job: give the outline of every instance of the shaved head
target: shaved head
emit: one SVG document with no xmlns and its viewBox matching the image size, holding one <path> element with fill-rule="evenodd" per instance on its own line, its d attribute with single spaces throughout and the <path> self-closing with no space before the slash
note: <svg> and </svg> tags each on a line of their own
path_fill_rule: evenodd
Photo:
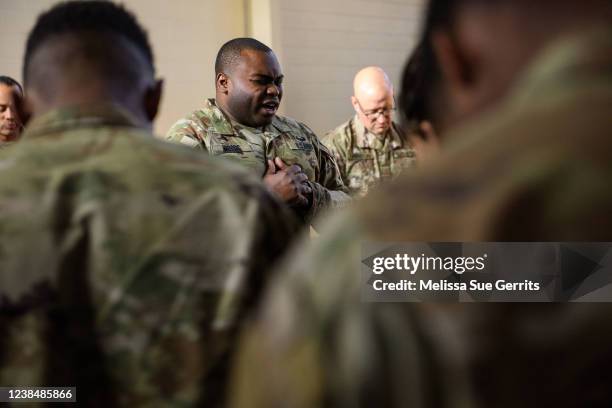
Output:
<svg viewBox="0 0 612 408">
<path fill-rule="evenodd" d="M 370 66 L 360 70 L 356 75 L 353 82 L 354 92 L 352 99 L 353 106 L 360 120 L 367 130 L 378 136 L 383 136 L 387 133 L 391 126 L 391 117 L 390 113 L 393 108 L 393 86 L 387 74 L 380 67 Z"/>
<path fill-rule="evenodd" d="M 393 86 L 387 74 L 379 67 L 372 66 L 361 69 L 356 75 L 353 82 L 354 94 L 358 99 L 367 98 L 384 98 L 388 95 L 393 95 Z"/>
</svg>

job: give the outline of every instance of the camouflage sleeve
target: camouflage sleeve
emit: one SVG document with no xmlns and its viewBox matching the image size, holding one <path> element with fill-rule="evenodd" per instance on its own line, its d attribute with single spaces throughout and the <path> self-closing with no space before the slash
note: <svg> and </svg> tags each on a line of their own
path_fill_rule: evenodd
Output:
<svg viewBox="0 0 612 408">
<path fill-rule="evenodd" d="M 166 136 L 165 139 L 171 142 L 184 145 L 191 148 L 209 151 L 207 143 L 207 136 L 208 134 L 205 126 L 199 121 L 192 118 L 185 118 L 179 120 L 171 127 Z"/>
<path fill-rule="evenodd" d="M 321 213 L 324 209 L 336 209 L 343 208 L 350 204 L 351 199 L 348 193 L 349 192 L 342 180 L 341 173 L 335 160 L 331 152 L 325 147 L 314 133 L 306 125 L 301 124 L 303 131 L 311 140 L 316 152 L 319 163 L 320 172 L 317 180 L 308 182 L 312 189 L 312 201 L 308 212 L 305 218 L 311 221 Z"/>
<path fill-rule="evenodd" d="M 346 163 L 345 159 L 346 155 L 346 149 L 342 147 L 340 139 L 341 135 L 338 131 L 331 131 L 324 135 L 321 141 L 325 147 L 327 147 L 330 152 L 334 158 L 339 169 L 341 178 L 345 186 L 349 185 L 348 184 L 348 180 L 346 172 Z"/>
</svg>

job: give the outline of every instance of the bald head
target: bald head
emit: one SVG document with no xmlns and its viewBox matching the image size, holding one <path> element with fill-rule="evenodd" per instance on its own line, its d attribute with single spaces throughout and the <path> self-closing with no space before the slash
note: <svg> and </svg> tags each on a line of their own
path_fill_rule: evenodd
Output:
<svg viewBox="0 0 612 408">
<path fill-rule="evenodd" d="M 393 108 L 393 87 L 388 75 L 379 67 L 371 66 L 362 69 L 356 75 L 354 79 L 354 94 L 352 98 L 352 103 L 360 121 L 371 132 L 378 136 L 383 136 L 387 133 L 391 126 L 391 112 Z"/>
<path fill-rule="evenodd" d="M 388 95 L 393 96 L 393 88 L 388 76 L 380 67 L 371 66 L 361 69 L 356 75 L 353 82 L 354 92 L 354 96 L 361 100 L 363 98 L 384 98 Z"/>
</svg>

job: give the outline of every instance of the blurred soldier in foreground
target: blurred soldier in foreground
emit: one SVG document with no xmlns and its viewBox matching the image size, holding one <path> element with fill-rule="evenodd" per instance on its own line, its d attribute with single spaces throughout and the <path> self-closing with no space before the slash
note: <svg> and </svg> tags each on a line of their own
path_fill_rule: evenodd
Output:
<svg viewBox="0 0 612 408">
<path fill-rule="evenodd" d="M 0 76 L 0 148 L 5 147 L 18 139 L 23 128 L 22 121 L 18 112 L 18 106 L 23 95 L 22 89 L 18 82 L 11 78 L 6 76 Z"/>
<path fill-rule="evenodd" d="M 398 126 L 391 121 L 394 108 L 393 86 L 387 75 L 381 68 L 371 66 L 360 70 L 354 78 L 354 95 L 350 98 L 356 113 L 355 116 L 324 136 L 323 141 L 333 154 L 338 164 L 344 184 L 349 188 L 352 194 L 361 197 L 365 196 L 370 188 L 383 181 L 392 179 L 404 169 L 414 165 L 415 153 L 402 134 Z"/>
<path fill-rule="evenodd" d="M 308 250 L 299 249 L 283 267 L 290 271 L 271 291 L 259 323 L 245 339 L 235 376 L 234 406 L 281 407 L 543 407 L 612 407 L 612 373 L 601 368 L 612 365 L 610 304 L 547 304 L 415 305 L 403 303 L 369 303 L 360 301 L 360 263 L 362 241 L 612 241 L 612 139 L 610 135 L 612 104 L 612 3 L 608 1 L 539 0 L 434 0 L 430 3 L 425 35 L 432 46 L 430 72 L 437 78 L 436 123 L 440 123 L 447 145 L 436 162 L 381 189 L 380 195 L 368 197 L 347 215 L 328 220 L 319 240 Z"/>
<path fill-rule="evenodd" d="M 399 103 L 402 108 L 400 114 L 403 129 L 416 154 L 417 162 L 420 167 L 433 158 L 437 157 L 440 149 L 440 144 L 432 118 L 434 117 L 430 100 L 435 93 L 435 83 L 429 83 L 432 79 L 427 71 L 425 57 L 427 53 L 426 48 L 428 44 L 420 43 L 412 53 L 406 64 L 402 77 L 402 92 L 399 96 Z"/>
<path fill-rule="evenodd" d="M 305 125 L 294 120 L 276 114 L 283 95 L 283 73 L 273 50 L 253 38 L 236 38 L 224 44 L 219 51 L 215 62 L 216 84 L 216 99 L 208 99 L 203 106 L 175 124 L 166 136 L 168 140 L 205 151 L 212 155 L 236 161 L 249 168 L 253 174 L 263 177 L 263 182 L 282 200 L 291 206 L 304 221 L 308 222 L 322 210 L 328 207 L 336 208 L 346 205 L 350 200 L 334 159 L 312 131 Z"/>
<path fill-rule="evenodd" d="M 292 218 L 255 178 L 236 167 L 152 138 L 149 131 L 160 101 L 161 81 L 155 81 L 153 57 L 147 36 L 132 15 L 108 1 L 61 3 L 40 16 L 28 38 L 24 62 L 25 86 L 33 116 L 23 141 L 0 155 L 0 382 L 1 386 L 77 386 L 77 401 L 84 406 L 190 406 L 201 400 L 213 407 L 224 386 L 226 364 L 239 323 L 267 278 L 269 267 L 293 235 Z"/>
</svg>

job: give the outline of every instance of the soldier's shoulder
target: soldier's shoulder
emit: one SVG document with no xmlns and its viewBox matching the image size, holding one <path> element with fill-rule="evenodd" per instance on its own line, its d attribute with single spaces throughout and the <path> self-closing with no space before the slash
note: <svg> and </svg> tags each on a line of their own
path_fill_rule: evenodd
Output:
<svg viewBox="0 0 612 408">
<path fill-rule="evenodd" d="M 327 132 L 322 138 L 323 143 L 330 148 L 335 146 L 338 147 L 346 147 L 351 144 L 352 134 L 352 118 L 333 129 Z"/>
<path fill-rule="evenodd" d="M 230 125 L 221 111 L 212 100 L 208 100 L 200 107 L 192 111 L 187 115 L 176 122 L 172 127 L 170 132 L 179 131 L 184 128 L 190 128 L 194 130 L 203 132 L 210 128 L 224 130 Z"/>
</svg>

